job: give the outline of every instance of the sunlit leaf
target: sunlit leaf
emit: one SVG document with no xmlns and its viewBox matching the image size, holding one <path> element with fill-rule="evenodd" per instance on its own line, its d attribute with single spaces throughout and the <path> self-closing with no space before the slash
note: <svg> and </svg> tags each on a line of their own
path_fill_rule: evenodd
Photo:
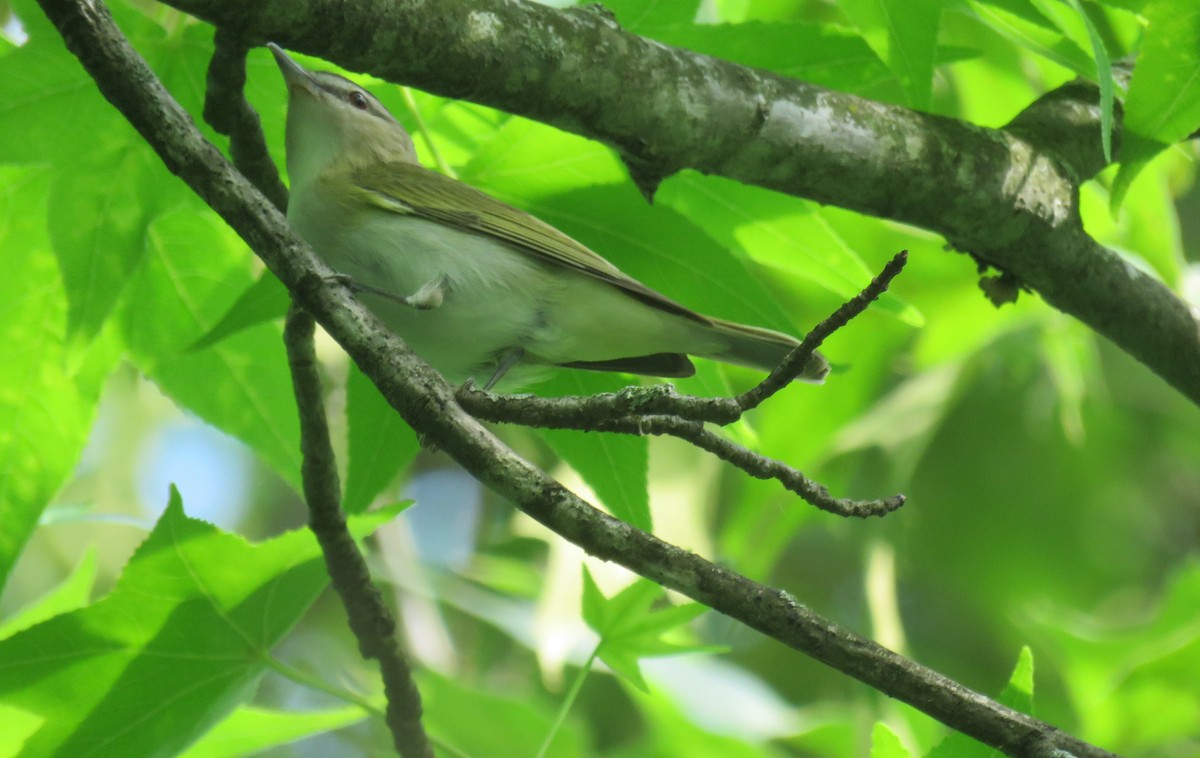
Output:
<svg viewBox="0 0 1200 758">
<path fill-rule="evenodd" d="M 97 555 L 94 545 L 88 549 L 75 568 L 65 579 L 50 591 L 0 623 L 0 639 L 7 638 L 20 631 L 58 615 L 83 607 L 89 600 L 95 579 L 97 564 Z"/>
<path fill-rule="evenodd" d="M 1095 71 L 1093 60 L 1075 41 L 1065 35 L 1028 0 L 967 0 L 968 5 L 982 21 L 1002 36 L 1044 58 L 1072 70 L 1082 76 L 1093 76 Z"/>
<path fill-rule="evenodd" d="M 0 699 L 47 719 L 25 746 L 29 754 L 173 755 L 195 739 L 251 694 L 265 667 L 264 657 L 298 620 L 329 580 L 315 540 L 307 530 L 297 530 L 255 545 L 185 515 L 178 494 L 174 494 L 155 529 L 130 560 L 113 592 L 90 606 L 51 619 L 0 642 Z M 361 537 L 395 515 L 395 508 L 358 519 L 352 530 Z"/>
<path fill-rule="evenodd" d="M 359 706 L 347 706 L 331 710 L 309 711 L 283 711 L 251 706 L 240 706 L 197 741 L 180 754 L 180 758 L 238 758 L 291 743 L 317 734 L 333 731 L 361 721 L 369 715 Z"/>
<path fill-rule="evenodd" d="M 149 228 L 147 259 L 130 285 L 131 297 L 124 318 L 125 337 L 139 367 L 162 387 L 175 401 L 217 427 L 244 441 L 290 482 L 299 483 L 299 442 L 294 400 L 289 393 L 276 390 L 290 385 L 279 325 L 266 323 L 241 331 L 205 350 L 190 350 L 194 342 L 217 324 L 252 282 L 249 256 L 239 239 L 212 215 L 186 209 L 160 216 Z"/>
<path fill-rule="evenodd" d="M 1190 0 L 1151 0 L 1145 11 L 1148 25 L 1125 103 L 1120 170 L 1114 182 L 1111 201 L 1113 210 L 1119 208 L 1130 185 L 1152 157 L 1200 128 L 1200 6 Z"/>
<path fill-rule="evenodd" d="M 347 382 L 347 405 L 348 443 L 345 490 L 343 506 L 348 513 L 362 512 L 416 455 L 420 446 L 415 433 L 386 401 L 375 386 L 356 366 L 352 365 Z"/>
<path fill-rule="evenodd" d="M 912 755 L 904 745 L 899 736 L 883 722 L 876 722 L 872 729 L 872 734 L 870 758 L 911 758 Z"/>
<path fill-rule="evenodd" d="M 5 275 L 0 280 L 0 333 L 5 335 L 5 357 L 0 363 L 0 460 L 4 460 L 0 486 L 0 586 L 35 527 L 42 511 L 73 469 L 89 432 L 103 382 L 118 357 L 112 335 L 104 335 L 88 346 L 69 345 L 66 338 L 67 300 L 45 228 L 49 179 L 46 170 L 4 167 L 0 169 L 0 248 L 14 252 L 6 258 Z"/>
<path fill-rule="evenodd" d="M 1015 667 L 1008 683 L 998 698 L 1000 702 L 1014 709 L 1030 715 L 1034 715 L 1033 703 L 1034 691 L 1034 662 L 1032 650 L 1029 646 L 1023 646 L 1021 650 Z"/>
<path fill-rule="evenodd" d="M 1114 105 L 1115 99 L 1112 64 L 1106 48 L 1098 30 L 1078 0 L 1068 0 L 1076 13 L 1076 17 L 1085 25 L 1088 39 L 1094 56 L 1096 69 L 1094 78 L 1099 87 L 1100 97 L 1101 135 L 1103 154 L 1107 163 L 1112 160 L 1113 152 L 1112 138 L 1114 125 Z"/>
<path fill-rule="evenodd" d="M 904 89 L 909 106 L 919 109 L 928 109 L 930 105 L 933 73 L 943 0 L 844 0 L 840 5 L 878 56 L 885 61 Z"/>
</svg>

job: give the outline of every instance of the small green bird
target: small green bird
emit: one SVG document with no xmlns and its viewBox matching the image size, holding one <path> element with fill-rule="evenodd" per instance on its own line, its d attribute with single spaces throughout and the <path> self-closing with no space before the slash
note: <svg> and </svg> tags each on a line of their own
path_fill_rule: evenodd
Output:
<svg viewBox="0 0 1200 758">
<path fill-rule="evenodd" d="M 285 147 L 291 186 L 287 217 L 294 228 L 332 268 L 350 278 L 374 313 L 448 380 L 457 383 L 470 379 L 513 387 L 531 383 L 555 367 L 624 372 L 663 377 L 690 377 L 695 371 L 688 354 L 772 371 L 799 342 L 782 333 L 701 315 L 638 282 L 583 245 L 544 222 L 456 180 L 421 167 L 408 133 L 372 94 L 339 75 L 303 69 L 274 44 L 269 44 L 289 88 Z M 799 378 L 820 383 L 830 370 L 823 356 L 814 353 Z"/>
</svg>

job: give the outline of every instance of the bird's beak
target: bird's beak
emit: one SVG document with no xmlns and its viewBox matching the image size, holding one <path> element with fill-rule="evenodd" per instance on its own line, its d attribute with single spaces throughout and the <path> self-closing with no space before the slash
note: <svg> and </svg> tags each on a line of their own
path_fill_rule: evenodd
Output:
<svg viewBox="0 0 1200 758">
<path fill-rule="evenodd" d="M 320 89 L 319 85 L 306 69 L 302 67 L 287 55 L 282 48 L 272 42 L 268 42 L 267 46 L 273 54 L 290 93 L 300 89 L 314 96 Z"/>
</svg>

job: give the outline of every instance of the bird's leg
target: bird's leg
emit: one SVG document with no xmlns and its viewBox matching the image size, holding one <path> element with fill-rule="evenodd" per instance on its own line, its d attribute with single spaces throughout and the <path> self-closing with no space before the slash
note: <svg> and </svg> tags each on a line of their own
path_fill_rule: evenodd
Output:
<svg viewBox="0 0 1200 758">
<path fill-rule="evenodd" d="M 520 347 L 514 347 L 504 352 L 500 357 L 496 368 L 493 374 L 483 388 L 484 392 L 490 391 L 495 384 L 514 366 L 521 361 L 526 352 Z"/>
<path fill-rule="evenodd" d="M 448 278 L 444 275 L 427 283 L 405 299 L 409 305 L 419 310 L 431 310 L 440 306 L 443 301 Z"/>
<path fill-rule="evenodd" d="M 448 277 L 442 276 L 428 282 L 411 295 L 402 296 L 361 283 L 347 276 L 340 274 L 336 277 L 357 293 L 368 293 L 419 310 L 433 310 L 443 303 Z"/>
</svg>

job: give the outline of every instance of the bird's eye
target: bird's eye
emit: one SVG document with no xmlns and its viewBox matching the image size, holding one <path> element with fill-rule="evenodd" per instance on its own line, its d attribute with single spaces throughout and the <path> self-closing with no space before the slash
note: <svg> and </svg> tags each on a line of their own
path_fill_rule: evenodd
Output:
<svg viewBox="0 0 1200 758">
<path fill-rule="evenodd" d="M 367 96 L 362 92 L 357 90 L 353 90 L 348 93 L 347 98 L 348 102 L 357 109 L 366 111 L 368 109 L 369 103 Z"/>
</svg>

